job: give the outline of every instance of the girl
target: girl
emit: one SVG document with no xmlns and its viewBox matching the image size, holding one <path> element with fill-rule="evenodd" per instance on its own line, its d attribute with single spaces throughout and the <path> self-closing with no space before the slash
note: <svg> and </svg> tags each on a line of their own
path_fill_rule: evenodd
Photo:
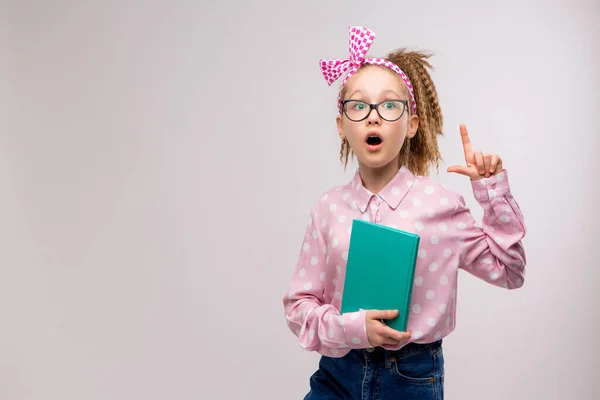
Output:
<svg viewBox="0 0 600 400">
<path fill-rule="evenodd" d="M 491 284 L 509 289 L 523 286 L 526 257 L 521 241 L 526 233 L 523 215 L 510 190 L 508 176 L 499 156 L 473 150 L 465 126 L 460 127 L 466 165 L 449 167 L 447 171 L 469 176 L 475 198 L 485 211 L 481 227 L 477 226 L 462 196 L 427 177 L 431 165 L 439 166 L 440 157 L 436 136 L 441 134 L 443 120 L 435 86 L 426 68 L 431 68 L 426 54 L 399 49 L 383 59 L 364 57 L 376 35 L 366 28 L 350 27 L 350 58 L 345 60 L 320 60 L 323 73 L 329 85 L 346 72 L 338 98 L 339 114 L 335 119 L 341 142 L 340 158 L 346 167 L 350 155 L 357 157 L 358 169 L 350 183 L 326 191 L 311 209 L 308 226 L 289 288 L 283 299 L 287 324 L 306 350 L 318 352 L 322 356 L 317 370 L 310 379 L 310 391 L 305 399 L 443 399 L 444 366 L 442 339 L 455 329 L 457 270 L 462 269 Z M 415 274 L 407 332 L 399 332 L 387 326 L 383 321 L 397 316 L 397 310 L 368 310 L 339 314 L 352 222 L 358 218 L 419 234 L 421 239 Z"/>
</svg>

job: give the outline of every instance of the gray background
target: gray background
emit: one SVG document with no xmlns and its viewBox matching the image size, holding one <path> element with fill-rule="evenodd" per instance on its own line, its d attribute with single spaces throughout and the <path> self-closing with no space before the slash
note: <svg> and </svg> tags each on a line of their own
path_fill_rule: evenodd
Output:
<svg viewBox="0 0 600 400">
<path fill-rule="evenodd" d="M 337 84 L 329 88 L 320 74 L 318 58 L 347 57 L 348 25 L 364 25 L 378 33 L 370 55 L 379 57 L 400 46 L 434 51 L 435 78 L 446 119 L 441 148 L 445 162 L 437 179 L 464 195 L 476 218 L 482 217 L 466 177 L 446 174 L 446 166 L 463 162 L 458 124 L 467 124 L 475 147 L 502 155 L 527 223 L 527 281 L 522 289 L 510 293 L 460 273 L 457 329 L 445 342 L 448 399 L 596 399 L 600 397 L 598 346 L 598 181 L 599 4 L 596 0 L 461 2 L 271 1 L 243 2 L 153 1 L 0 1 L 0 399 L 301 399 L 319 357 L 300 348 L 286 326 L 281 301 L 299 252 L 310 206 L 325 189 L 350 179 L 356 165 L 344 172 L 339 163 L 334 119 Z"/>
</svg>

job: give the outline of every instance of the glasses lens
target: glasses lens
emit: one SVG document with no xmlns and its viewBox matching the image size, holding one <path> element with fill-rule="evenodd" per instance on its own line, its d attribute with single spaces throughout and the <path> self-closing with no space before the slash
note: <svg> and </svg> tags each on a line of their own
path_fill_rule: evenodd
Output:
<svg viewBox="0 0 600 400">
<path fill-rule="evenodd" d="M 361 101 L 352 100 L 346 102 L 345 107 L 345 111 L 348 118 L 352 120 L 361 120 L 365 118 L 369 113 L 370 109 L 369 105 Z"/>
<path fill-rule="evenodd" d="M 381 117 L 386 120 L 395 120 L 400 118 L 404 111 L 404 103 L 400 101 L 393 101 L 389 100 L 391 101 L 386 101 L 382 103 L 378 106 L 378 110 Z"/>
</svg>

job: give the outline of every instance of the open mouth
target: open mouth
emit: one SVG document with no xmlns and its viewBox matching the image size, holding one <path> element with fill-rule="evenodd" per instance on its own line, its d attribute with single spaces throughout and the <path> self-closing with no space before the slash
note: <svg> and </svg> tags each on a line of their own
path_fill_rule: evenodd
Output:
<svg viewBox="0 0 600 400">
<path fill-rule="evenodd" d="M 382 138 L 376 135 L 371 135 L 369 136 L 368 136 L 366 141 L 368 145 L 372 146 L 376 146 L 381 144 L 382 142 Z"/>
</svg>

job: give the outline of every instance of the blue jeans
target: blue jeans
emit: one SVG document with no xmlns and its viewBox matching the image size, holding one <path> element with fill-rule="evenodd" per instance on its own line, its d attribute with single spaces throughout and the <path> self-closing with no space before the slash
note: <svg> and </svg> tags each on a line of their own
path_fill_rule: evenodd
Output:
<svg viewBox="0 0 600 400">
<path fill-rule="evenodd" d="M 444 361 L 441 340 L 428 344 L 409 344 L 397 351 L 388 351 L 382 348 L 353 350 L 342 358 L 321 357 L 319 368 L 310 378 L 310 391 L 303 400 L 342 400 L 383 400 L 394 399 L 409 400 L 413 399 L 424 400 L 443 400 Z"/>
</svg>

